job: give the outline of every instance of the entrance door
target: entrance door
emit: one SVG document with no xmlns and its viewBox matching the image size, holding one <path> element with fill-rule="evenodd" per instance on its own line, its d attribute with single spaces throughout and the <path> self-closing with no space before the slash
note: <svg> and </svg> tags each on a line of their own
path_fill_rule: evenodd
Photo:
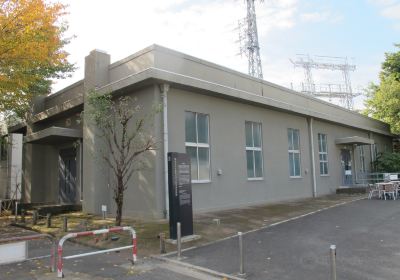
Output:
<svg viewBox="0 0 400 280">
<path fill-rule="evenodd" d="M 64 149 L 60 151 L 59 162 L 59 197 L 60 203 L 65 204 L 75 204 L 76 202 L 77 191 L 76 186 L 76 176 L 77 172 L 76 167 L 76 151 L 73 147 L 68 149 Z"/>
<path fill-rule="evenodd" d="M 343 178 L 342 183 L 344 186 L 348 186 L 353 184 L 352 175 L 352 162 L 350 150 L 344 149 L 342 149 L 341 152 L 341 158 L 342 170 Z"/>
</svg>

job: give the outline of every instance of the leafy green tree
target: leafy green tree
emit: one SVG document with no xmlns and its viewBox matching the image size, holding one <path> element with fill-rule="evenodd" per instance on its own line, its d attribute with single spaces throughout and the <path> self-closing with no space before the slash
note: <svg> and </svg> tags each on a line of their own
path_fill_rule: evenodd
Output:
<svg viewBox="0 0 400 280">
<path fill-rule="evenodd" d="M 380 75 L 380 85 L 371 84 L 366 91 L 367 97 L 365 103 L 366 109 L 362 112 L 369 116 L 387 123 L 391 125 L 391 131 L 394 133 L 400 133 L 400 49 L 399 51 L 385 54 L 385 60 L 382 64 L 382 69 Z M 396 48 L 400 48 L 400 44 L 396 44 Z"/>
<path fill-rule="evenodd" d="M 400 81 L 400 50 L 397 52 L 389 53 L 385 53 L 385 60 L 382 64 L 381 79 L 385 79 L 392 76 L 395 80 Z M 395 44 L 396 48 L 400 48 L 400 44 Z"/>
<path fill-rule="evenodd" d="M 374 164 L 377 172 L 400 172 L 400 153 L 385 153 L 379 154 Z"/>
<path fill-rule="evenodd" d="M 397 81 L 394 76 L 390 76 L 382 80 L 379 86 L 371 83 L 367 93 L 368 98 L 365 103 L 366 105 L 366 110 L 367 115 L 390 124 L 392 133 L 400 133 L 400 81 Z"/>
</svg>

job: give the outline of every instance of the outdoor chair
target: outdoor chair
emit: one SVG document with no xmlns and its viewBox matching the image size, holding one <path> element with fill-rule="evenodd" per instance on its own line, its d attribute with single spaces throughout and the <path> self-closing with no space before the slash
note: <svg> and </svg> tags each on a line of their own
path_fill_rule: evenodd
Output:
<svg viewBox="0 0 400 280">
<path fill-rule="evenodd" d="M 373 185 L 375 184 L 370 184 L 368 185 L 369 187 L 369 192 L 368 199 L 372 199 L 372 198 L 375 194 L 379 198 L 381 197 L 381 193 L 378 186 Z"/>
<path fill-rule="evenodd" d="M 389 184 L 385 185 L 383 192 L 384 198 L 386 201 L 388 195 L 390 197 L 394 200 L 396 200 L 397 192 L 397 191 L 396 187 L 392 184 Z"/>
</svg>

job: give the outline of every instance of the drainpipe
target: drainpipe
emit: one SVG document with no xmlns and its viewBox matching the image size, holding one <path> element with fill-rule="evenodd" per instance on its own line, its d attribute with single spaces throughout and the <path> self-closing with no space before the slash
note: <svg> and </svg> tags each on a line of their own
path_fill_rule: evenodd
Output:
<svg viewBox="0 0 400 280">
<path fill-rule="evenodd" d="M 372 144 L 369 145 L 370 151 L 370 173 L 373 173 L 374 172 L 373 167 L 373 163 L 375 159 L 374 157 L 373 146 Z M 374 138 L 372 136 L 372 132 L 368 132 L 368 138 L 370 139 Z"/>
<path fill-rule="evenodd" d="M 160 86 L 160 90 L 162 94 L 163 108 L 163 138 L 164 160 L 164 179 L 165 201 L 165 208 L 164 215 L 165 213 L 165 218 L 168 219 L 169 215 L 169 201 L 168 180 L 168 111 L 167 94 L 170 88 L 169 84 L 161 84 Z"/>
<path fill-rule="evenodd" d="M 308 128 L 309 139 L 310 139 L 309 145 L 311 161 L 311 173 L 312 179 L 313 193 L 313 197 L 316 197 L 317 195 L 316 177 L 315 168 L 315 161 L 313 133 L 313 118 L 309 117 L 311 118 L 307 118 Z"/>
<path fill-rule="evenodd" d="M 352 169 L 352 171 L 354 167 L 353 185 L 357 185 L 358 181 L 358 177 L 357 170 L 358 167 L 356 161 L 357 160 L 356 155 L 356 150 L 357 146 L 355 143 L 352 147 L 353 158 L 352 162 L 353 164 Z"/>
</svg>

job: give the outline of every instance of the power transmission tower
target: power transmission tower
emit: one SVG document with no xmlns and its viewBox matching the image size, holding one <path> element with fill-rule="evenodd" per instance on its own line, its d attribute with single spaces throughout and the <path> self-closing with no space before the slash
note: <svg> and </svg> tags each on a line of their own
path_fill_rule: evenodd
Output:
<svg viewBox="0 0 400 280">
<path fill-rule="evenodd" d="M 351 84 L 350 71 L 356 71 L 356 66 L 348 63 L 347 57 L 314 56 L 313 58 L 308 55 L 298 54 L 295 60 L 290 59 L 294 66 L 295 67 L 300 67 L 304 69 L 304 82 L 301 87 L 301 92 L 314 96 L 332 99 L 334 98 L 338 99 L 343 106 L 348 109 L 353 109 L 354 103 L 353 98 L 361 94 L 359 93 L 354 93 Z M 313 80 L 312 69 L 339 71 L 342 73 L 344 84 L 320 84 L 316 85 Z"/>
<path fill-rule="evenodd" d="M 238 25 L 239 33 L 240 53 L 241 55 L 245 54 L 248 58 L 248 71 L 249 75 L 262 79 L 263 77 L 261 61 L 260 54 L 260 49 L 259 45 L 257 27 L 255 7 L 255 0 L 245 0 L 247 5 L 247 15 L 244 19 L 239 21 L 239 27 Z"/>
</svg>

